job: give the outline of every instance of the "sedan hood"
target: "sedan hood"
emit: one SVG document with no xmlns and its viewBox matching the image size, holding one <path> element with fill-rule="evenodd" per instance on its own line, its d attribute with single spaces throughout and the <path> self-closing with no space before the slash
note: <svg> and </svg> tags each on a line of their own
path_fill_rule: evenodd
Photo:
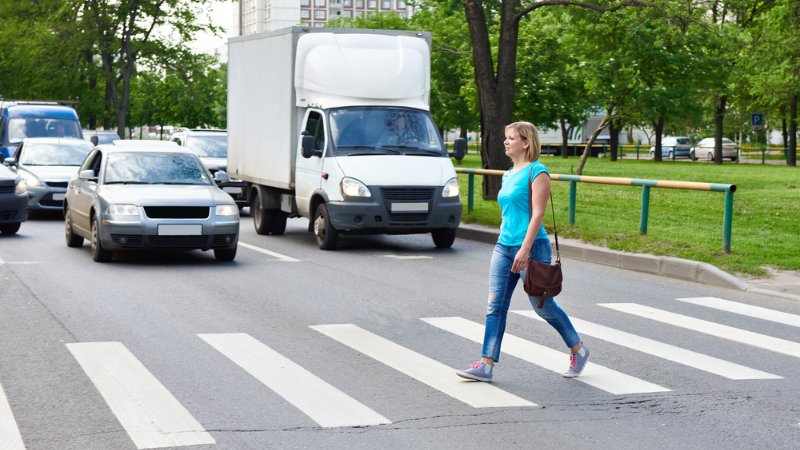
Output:
<svg viewBox="0 0 800 450">
<path fill-rule="evenodd" d="M 221 204 L 235 204 L 230 196 L 215 186 L 177 185 L 104 185 L 102 189 L 102 194 L 109 203 L 126 204 L 132 204 L 138 206 L 213 206 Z"/>
<path fill-rule="evenodd" d="M 337 162 L 344 176 L 355 178 L 367 185 L 424 186 L 441 186 L 456 175 L 450 159 L 443 157 L 400 155 L 376 155 L 362 156 L 338 156 Z"/>
<path fill-rule="evenodd" d="M 79 171 L 79 166 L 21 166 L 21 169 L 33 174 L 39 179 L 47 181 L 68 181 Z"/>
</svg>

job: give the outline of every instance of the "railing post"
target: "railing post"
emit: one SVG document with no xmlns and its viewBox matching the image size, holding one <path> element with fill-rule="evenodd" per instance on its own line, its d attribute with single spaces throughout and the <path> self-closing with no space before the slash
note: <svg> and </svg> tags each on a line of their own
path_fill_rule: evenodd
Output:
<svg viewBox="0 0 800 450">
<path fill-rule="evenodd" d="M 733 212 L 733 197 L 734 191 L 730 188 L 725 191 L 724 219 L 723 232 L 723 250 L 725 254 L 730 253 L 731 243 L 732 218 Z"/>
<path fill-rule="evenodd" d="M 643 185 L 641 205 L 640 230 L 640 234 L 646 235 L 647 233 L 648 222 L 649 214 L 650 186 Z"/>
<path fill-rule="evenodd" d="M 576 193 L 577 181 L 571 179 L 570 183 L 569 198 L 569 206 L 568 221 L 571 226 L 575 224 L 576 197 Z"/>
<path fill-rule="evenodd" d="M 474 173 L 469 173 L 468 176 L 468 212 L 472 211 L 474 207 Z"/>
</svg>

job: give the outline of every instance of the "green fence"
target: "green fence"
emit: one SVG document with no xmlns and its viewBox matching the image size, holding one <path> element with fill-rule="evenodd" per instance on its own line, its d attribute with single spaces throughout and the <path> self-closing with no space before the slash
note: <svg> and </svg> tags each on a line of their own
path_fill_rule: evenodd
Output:
<svg viewBox="0 0 800 450">
<path fill-rule="evenodd" d="M 647 234 L 648 220 L 651 188 L 659 188 L 725 192 L 722 247 L 725 253 L 730 253 L 733 209 L 733 195 L 736 190 L 736 186 L 732 184 L 724 184 L 678 181 L 637 179 L 627 178 L 551 174 L 551 180 L 570 182 L 569 199 L 569 213 L 568 220 L 571 225 L 575 223 L 577 188 L 577 183 L 584 183 L 642 187 L 642 194 L 640 224 L 640 233 Z M 472 211 L 474 207 L 474 175 L 493 176 L 501 176 L 506 172 L 501 170 L 477 169 L 456 167 L 456 172 L 468 174 L 468 211 Z"/>
</svg>

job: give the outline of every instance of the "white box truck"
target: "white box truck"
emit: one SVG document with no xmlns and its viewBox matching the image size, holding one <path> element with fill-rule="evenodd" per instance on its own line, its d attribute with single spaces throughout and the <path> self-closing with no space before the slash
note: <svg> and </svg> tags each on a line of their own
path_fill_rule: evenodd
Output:
<svg viewBox="0 0 800 450">
<path fill-rule="evenodd" d="M 455 170 L 429 110 L 430 60 L 430 33 L 391 30 L 317 29 L 298 26 L 270 32 L 233 38 L 229 41 L 228 84 L 228 175 L 245 181 L 247 196 L 257 233 L 283 235 L 288 217 L 306 217 L 321 249 L 335 249 L 340 233 L 382 233 L 386 234 L 431 233 L 436 247 L 445 248 L 452 246 L 462 211 Z M 464 145 L 460 141 L 455 156 L 463 156 Z"/>
</svg>

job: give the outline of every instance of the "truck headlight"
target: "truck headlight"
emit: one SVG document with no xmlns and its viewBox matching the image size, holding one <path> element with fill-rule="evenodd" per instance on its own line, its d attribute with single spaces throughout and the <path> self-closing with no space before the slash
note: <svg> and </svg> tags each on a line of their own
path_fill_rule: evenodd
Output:
<svg viewBox="0 0 800 450">
<path fill-rule="evenodd" d="M 216 205 L 216 210 L 215 212 L 217 216 L 234 216 L 238 215 L 238 207 L 234 205 L 226 204 Z"/>
<path fill-rule="evenodd" d="M 25 194 L 26 190 L 26 184 L 25 180 L 21 179 L 20 180 L 16 185 L 15 188 L 15 193 L 19 195 Z"/>
<path fill-rule="evenodd" d="M 113 216 L 139 216 L 138 208 L 134 205 L 128 204 L 112 204 L 108 206 L 106 211 L 106 215 Z"/>
<path fill-rule="evenodd" d="M 459 197 L 459 187 L 457 178 L 451 178 L 445 185 L 442 192 L 442 197 L 446 198 Z"/>
<path fill-rule="evenodd" d="M 353 197 L 368 198 L 372 196 L 368 188 L 361 182 L 352 178 L 346 177 L 341 180 L 341 186 L 342 194 L 346 197 Z"/>
</svg>

